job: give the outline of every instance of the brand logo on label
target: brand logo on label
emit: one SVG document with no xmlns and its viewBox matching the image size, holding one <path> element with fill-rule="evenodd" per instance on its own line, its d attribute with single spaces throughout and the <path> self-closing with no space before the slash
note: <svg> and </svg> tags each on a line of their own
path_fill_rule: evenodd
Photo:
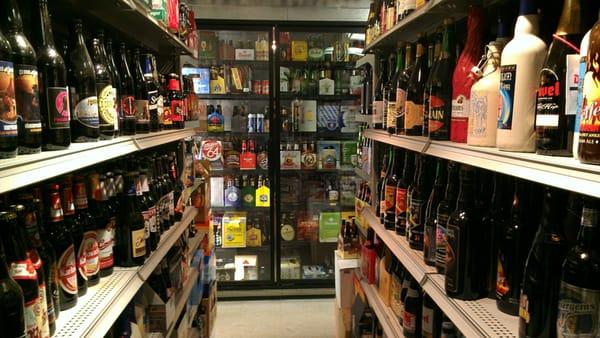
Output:
<svg viewBox="0 0 600 338">
<path fill-rule="evenodd" d="M 211 161 L 215 161 L 221 158 L 222 152 L 223 151 L 221 143 L 215 140 L 207 140 L 202 143 L 202 147 L 201 152 L 203 158 L 208 160 Z"/>
<path fill-rule="evenodd" d="M 73 295 L 77 293 L 78 287 L 77 289 L 76 265 L 74 249 L 74 245 L 70 245 L 62 254 L 58 261 L 59 273 L 59 283 L 62 289 L 66 292 Z"/>
</svg>

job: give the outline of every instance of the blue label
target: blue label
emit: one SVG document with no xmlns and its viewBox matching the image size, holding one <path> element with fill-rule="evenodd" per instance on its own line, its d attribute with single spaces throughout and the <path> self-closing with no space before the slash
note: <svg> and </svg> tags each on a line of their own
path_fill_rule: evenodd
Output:
<svg viewBox="0 0 600 338">
<path fill-rule="evenodd" d="M 516 65 L 505 65 L 501 67 L 500 92 L 500 102 L 501 100 L 498 122 L 498 129 L 504 129 L 508 130 L 512 129 L 512 123 L 515 85 L 516 69 Z"/>
<path fill-rule="evenodd" d="M 575 119 L 574 132 L 579 132 L 580 128 L 580 122 L 582 109 L 583 97 L 583 86 L 587 63 L 586 62 L 586 57 L 582 57 L 580 61 L 579 68 L 578 94 L 577 97 L 577 105 Z"/>
</svg>

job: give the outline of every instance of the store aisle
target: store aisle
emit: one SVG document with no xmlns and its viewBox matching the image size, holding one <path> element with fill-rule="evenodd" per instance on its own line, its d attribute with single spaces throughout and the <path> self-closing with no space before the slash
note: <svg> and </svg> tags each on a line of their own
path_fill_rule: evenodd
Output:
<svg viewBox="0 0 600 338">
<path fill-rule="evenodd" d="M 278 338 L 282 337 L 313 338 L 335 338 L 334 299 L 302 299 L 300 300 L 238 301 L 218 301 L 217 306 L 217 313 L 215 329 L 215 338 L 233 338 L 237 337 L 252 338 Z"/>
</svg>

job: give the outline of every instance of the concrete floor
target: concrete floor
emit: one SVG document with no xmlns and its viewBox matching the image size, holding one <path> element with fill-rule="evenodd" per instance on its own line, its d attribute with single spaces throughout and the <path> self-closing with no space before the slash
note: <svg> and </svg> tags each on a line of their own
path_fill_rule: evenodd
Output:
<svg viewBox="0 0 600 338">
<path fill-rule="evenodd" d="M 334 299 L 304 299 L 300 300 L 238 301 L 218 301 L 217 306 L 217 312 L 214 338 L 235 338 L 239 337 L 250 338 L 279 338 L 283 337 L 306 338 L 335 338 Z"/>
</svg>

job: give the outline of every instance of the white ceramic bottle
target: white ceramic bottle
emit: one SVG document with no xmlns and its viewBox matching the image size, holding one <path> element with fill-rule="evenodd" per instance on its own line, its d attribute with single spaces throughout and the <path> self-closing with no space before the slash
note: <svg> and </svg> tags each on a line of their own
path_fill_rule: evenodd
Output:
<svg viewBox="0 0 600 338">
<path fill-rule="evenodd" d="M 536 94 L 539 84 L 539 73 L 542 67 L 546 54 L 546 44 L 535 34 L 538 34 L 539 18 L 534 0 L 521 0 L 520 13 L 515 26 L 515 34 L 513 38 L 504 48 L 501 57 L 500 92 L 500 99 L 498 117 L 497 145 L 500 150 L 511 151 L 534 152 L 536 137 L 534 128 L 536 104 Z"/>
</svg>

